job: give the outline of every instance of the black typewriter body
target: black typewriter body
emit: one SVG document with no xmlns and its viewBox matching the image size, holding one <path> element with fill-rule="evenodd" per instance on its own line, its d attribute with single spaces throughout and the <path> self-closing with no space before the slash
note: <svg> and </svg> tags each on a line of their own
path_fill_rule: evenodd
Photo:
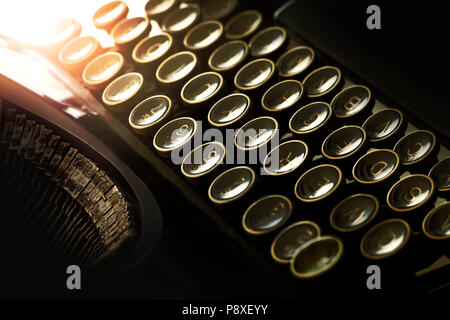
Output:
<svg viewBox="0 0 450 320">
<path fill-rule="evenodd" d="M 368 2 L 332 4 L 321 1 L 276 1 L 260 4 L 254 1 L 149 1 L 137 19 L 122 8 L 120 19 L 108 23 L 94 22 L 116 42 L 114 47 L 91 50 L 86 61 L 67 62 L 61 52 L 68 51 L 80 36 L 76 35 L 52 55 L 8 38 L 0 49 L 24 64 L 37 65 L 35 73 L 14 73 L 14 67 L 0 69 L 1 126 L 1 179 L 2 242 L 9 253 L 4 271 L 12 276 L 1 296 L 27 296 L 71 297 L 73 293 L 65 289 L 65 265 L 76 264 L 89 270 L 83 297 L 175 299 L 244 298 L 293 299 L 412 296 L 448 297 L 450 280 L 449 253 L 450 109 L 446 95 L 445 68 L 448 64 L 433 45 L 446 33 L 438 9 L 404 8 L 381 2 L 381 30 L 369 30 L 366 25 Z M 280 151 L 281 160 L 272 168 L 268 154 L 255 163 L 239 162 L 241 154 L 247 161 L 263 148 Z M 38 259 L 49 259 L 38 268 L 45 276 L 39 279 L 25 277 L 27 266 Z M 192 149 L 214 147 L 199 164 L 189 164 Z M 226 137 L 227 128 L 235 130 L 231 139 L 208 141 L 204 134 L 210 128 Z M 368 288 L 374 264 L 381 272 L 381 290 Z M 244 128 L 266 130 L 261 134 L 239 137 Z M 180 158 L 178 150 L 187 145 L 191 147 Z M 139 34 L 127 38 L 130 28 Z M 48 81 L 38 82 L 43 73 Z M 28 281 L 36 281 L 31 290 Z M 234 156 L 226 159 L 232 148 Z"/>
</svg>

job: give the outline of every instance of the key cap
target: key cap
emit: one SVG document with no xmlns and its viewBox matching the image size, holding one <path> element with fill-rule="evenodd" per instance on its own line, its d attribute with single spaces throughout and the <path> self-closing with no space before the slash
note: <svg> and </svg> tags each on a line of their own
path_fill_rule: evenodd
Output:
<svg viewBox="0 0 450 320">
<path fill-rule="evenodd" d="M 141 97 L 142 92 L 143 94 L 144 81 L 144 77 L 140 73 L 133 72 L 127 73 L 113 80 L 103 91 L 102 100 L 108 110 L 116 112 L 129 112 L 130 110 L 136 103 Z"/>
<path fill-rule="evenodd" d="M 429 212 L 433 207 L 436 196 L 434 181 L 428 176 L 420 174 L 414 174 L 405 177 L 395 183 L 389 190 L 386 197 L 386 201 L 390 209 L 394 211 L 394 215 L 399 218 L 406 220 L 414 231 L 419 231 L 423 220 L 423 215 L 419 214 L 422 212 Z"/>
<path fill-rule="evenodd" d="M 159 22 L 160 22 L 160 20 L 172 10 L 177 8 L 179 5 L 179 0 L 149 0 L 146 4 L 144 9 L 145 9 L 146 14 L 147 18 L 155 20 Z"/>
<path fill-rule="evenodd" d="M 280 51 L 286 46 L 287 42 L 287 33 L 285 29 L 281 27 L 277 26 L 272 26 L 274 27 L 269 27 L 262 30 L 257 33 L 250 39 L 249 44 L 250 54 L 254 57 L 258 58 L 265 57 L 273 57 L 276 53 Z"/>
<path fill-rule="evenodd" d="M 436 186 L 437 191 L 442 193 L 445 192 L 450 191 L 450 157 L 448 157 L 440 161 L 432 167 L 428 175 L 432 178 Z"/>
<path fill-rule="evenodd" d="M 298 248 L 306 242 L 316 238 L 320 236 L 321 232 L 319 225 L 311 221 L 300 221 L 290 225 L 284 229 L 277 235 L 272 243 L 271 248 L 271 255 L 274 260 L 280 263 L 284 263 L 285 264 L 289 262 Z"/>
<path fill-rule="evenodd" d="M 205 20 L 210 19 L 214 19 L 219 20 L 224 18 L 231 14 L 238 6 L 238 0 L 207 0 L 201 3 L 201 9 L 202 15 Z"/>
<path fill-rule="evenodd" d="M 322 98 L 332 93 L 333 91 L 338 89 L 341 83 L 341 72 L 338 68 L 331 66 L 325 66 L 314 70 L 305 77 L 303 81 L 303 85 L 308 98 Z"/>
<path fill-rule="evenodd" d="M 335 196 L 343 183 L 343 175 L 341 170 L 336 166 L 329 164 L 324 164 L 313 167 L 300 176 L 295 185 L 295 194 L 298 200 L 307 203 L 316 203 L 320 201 L 322 205 L 328 202 L 324 200 L 331 200 L 332 196 Z"/>
<path fill-rule="evenodd" d="M 132 57 L 133 61 L 137 68 L 142 74 L 154 76 L 157 67 L 165 58 L 169 56 L 174 49 L 174 44 L 173 39 L 171 35 L 167 33 L 162 33 L 157 35 L 143 38 L 139 43 L 137 43 L 132 52 Z"/>
<path fill-rule="evenodd" d="M 327 136 L 323 142 L 321 149 L 323 155 L 330 160 L 336 161 L 344 171 L 351 169 L 355 162 L 355 159 L 358 159 L 360 155 L 364 153 L 366 148 L 366 135 L 365 130 L 358 126 L 351 125 L 349 126 L 344 126 L 334 131 Z"/>
<path fill-rule="evenodd" d="M 372 95 L 370 89 L 364 86 L 360 85 L 354 85 L 346 88 L 339 92 L 332 100 L 331 105 L 337 118 L 341 120 L 351 118 L 353 123 L 359 123 L 359 121 L 365 117 L 368 112 L 369 112 L 373 102 Z"/>
<path fill-rule="evenodd" d="M 235 40 L 224 43 L 212 52 L 208 60 L 208 65 L 211 70 L 222 73 L 228 77 L 233 77 L 238 67 L 247 59 L 249 50 L 247 44 L 243 41 L 239 40 Z"/>
<path fill-rule="evenodd" d="M 124 70 L 125 66 L 124 58 L 120 53 L 111 51 L 102 54 L 91 60 L 86 66 L 83 71 L 82 78 L 85 85 L 96 92 L 103 90 L 110 81 L 118 76 Z"/>
<path fill-rule="evenodd" d="M 189 50 L 201 55 L 204 57 L 208 56 L 212 52 L 212 48 L 217 45 L 220 41 L 222 37 L 223 33 L 223 24 L 216 20 L 208 20 L 200 23 L 191 28 L 186 34 L 183 40 L 183 44 L 187 50 Z"/>
<path fill-rule="evenodd" d="M 224 93 L 225 83 L 223 77 L 219 73 L 213 72 L 206 72 L 195 76 L 188 81 L 183 87 L 181 91 L 181 98 L 189 111 L 197 112 L 202 110 L 205 106 L 210 106 L 212 101 L 215 101 L 216 97 L 220 96 L 223 91 Z"/>
<path fill-rule="evenodd" d="M 381 143 L 385 146 L 390 146 L 393 142 L 398 140 L 399 136 L 403 134 L 406 128 L 406 121 L 404 121 L 403 113 L 399 110 L 391 108 L 386 108 L 388 109 L 383 109 L 372 115 L 365 121 L 362 127 L 367 133 L 367 137 L 370 143 Z"/>
<path fill-rule="evenodd" d="M 394 184 L 388 192 L 387 197 L 387 205 L 393 210 L 399 212 L 407 212 L 418 209 L 424 205 L 433 198 L 435 191 L 435 186 L 433 180 L 428 176 L 420 174 L 414 174 L 403 178 Z"/>
<path fill-rule="evenodd" d="M 175 38 L 181 38 L 185 32 L 197 23 L 200 18 L 200 10 L 198 6 L 194 4 L 190 4 L 182 8 L 175 9 L 168 13 L 166 17 L 162 20 L 161 26 L 162 30 L 170 34 Z"/>
<path fill-rule="evenodd" d="M 298 136 L 303 140 L 310 142 L 311 146 L 317 145 L 328 132 L 333 118 L 333 112 L 331 107 L 327 102 L 316 101 L 318 102 L 313 102 L 302 107 L 291 116 L 289 123 L 289 127 L 291 132 Z"/>
<path fill-rule="evenodd" d="M 196 182 L 207 175 L 209 175 L 219 167 L 223 163 L 225 156 L 226 152 L 225 147 L 222 143 L 216 142 L 209 142 L 197 147 L 188 154 L 183 161 L 181 165 L 181 171 L 184 176 L 191 180 L 195 180 Z"/>
<path fill-rule="evenodd" d="M 412 232 L 408 223 L 401 219 L 394 218 L 382 221 L 371 227 L 363 237 L 360 243 L 360 250 L 363 260 L 359 263 L 366 266 L 375 264 L 381 269 L 382 285 L 383 291 L 393 293 L 403 291 L 405 287 L 409 287 L 415 277 L 414 260 L 413 249 Z"/>
<path fill-rule="evenodd" d="M 289 79 L 277 83 L 268 89 L 264 94 L 261 99 L 261 104 L 263 108 L 267 111 L 271 113 L 276 113 L 274 112 L 282 113 L 291 110 L 294 106 L 299 104 L 303 96 L 303 92 L 304 92 L 302 83 L 296 80 Z"/>
<path fill-rule="evenodd" d="M 228 204 L 241 198 L 249 192 L 254 186 L 256 178 L 255 172 L 249 167 L 243 166 L 239 166 L 230 169 L 224 172 L 214 179 L 208 190 L 208 196 L 213 203 L 221 205 Z"/>
<path fill-rule="evenodd" d="M 172 120 L 165 124 L 158 130 L 154 136 L 153 141 L 153 146 L 161 156 L 165 157 L 169 157 L 172 151 L 176 151 L 182 148 L 190 143 L 198 128 L 197 122 L 193 118 L 187 117 L 181 117 Z"/>
<path fill-rule="evenodd" d="M 276 64 L 278 71 L 279 77 L 284 78 L 295 77 L 301 74 L 309 68 L 314 62 L 315 56 L 314 51 L 310 47 L 304 46 L 297 46 L 292 48 L 285 52 L 277 59 Z"/>
<path fill-rule="evenodd" d="M 436 207 L 428 213 L 423 221 L 422 228 L 425 235 L 429 238 L 435 240 L 446 240 L 450 239 L 450 202 L 447 201 L 443 203 Z M 447 251 L 448 253 L 448 246 Z"/>
<path fill-rule="evenodd" d="M 269 59 L 262 58 L 260 59 L 254 60 L 246 64 L 238 70 L 234 78 L 234 83 L 237 89 L 244 92 L 253 91 L 263 91 L 270 83 L 273 78 L 274 74 L 276 70 L 275 64 Z"/>
<path fill-rule="evenodd" d="M 376 260 L 385 259 L 394 255 L 404 247 L 408 241 L 411 235 L 411 230 L 409 224 L 405 221 L 401 219 L 390 219 L 380 222 L 369 229 L 360 242 L 360 250 L 363 256 L 371 260 Z"/>
<path fill-rule="evenodd" d="M 299 169 L 305 167 L 305 163 L 310 157 L 310 152 L 307 144 L 299 140 L 291 140 L 284 142 L 272 149 L 265 158 L 263 164 L 263 168 L 266 174 L 273 176 L 277 176 L 277 180 L 280 176 L 291 175 Z"/>
<path fill-rule="evenodd" d="M 416 172 L 419 171 L 423 171 L 429 164 L 434 162 L 436 155 L 439 151 L 436 141 L 436 136 L 431 131 L 425 130 L 419 130 L 410 133 L 400 139 L 396 144 L 393 149 L 398 155 L 402 164 L 408 168 L 408 170 Z"/>
<path fill-rule="evenodd" d="M 348 233 L 357 231 L 362 229 L 372 222 L 377 215 L 380 209 L 380 203 L 378 199 L 372 195 L 368 194 L 364 194 L 355 194 L 348 197 L 343 200 L 336 205 L 331 212 L 329 220 L 332 227 L 339 232 Z"/>
<path fill-rule="evenodd" d="M 414 248 L 419 258 L 419 262 L 423 261 L 425 266 L 427 266 L 436 261 L 436 259 L 440 257 L 444 254 L 448 257 L 450 254 L 449 246 L 450 232 L 450 202 L 447 201 L 440 204 L 428 212 L 422 222 L 421 227 L 422 233 Z"/>
<path fill-rule="evenodd" d="M 110 32 L 114 26 L 120 21 L 126 17 L 129 11 L 129 9 L 125 2 L 121 1 L 113 1 L 106 4 L 101 7 L 94 13 L 93 18 L 94 25 L 99 29 L 103 29 Z"/>
<path fill-rule="evenodd" d="M 221 99 L 214 104 L 211 108 L 208 113 L 208 121 L 212 126 L 217 127 L 224 127 L 233 125 L 238 126 L 241 121 L 249 114 L 252 107 L 251 99 L 246 95 L 242 93 L 235 93 L 226 96 Z"/>
<path fill-rule="evenodd" d="M 149 20 L 145 17 L 133 17 L 135 18 L 125 19 L 120 21 L 115 25 L 111 31 L 111 35 L 116 45 L 123 53 L 127 55 L 131 55 L 132 50 L 135 45 L 143 38 L 149 35 L 152 28 Z"/>
<path fill-rule="evenodd" d="M 379 149 L 367 153 L 360 158 L 355 164 L 352 171 L 352 175 L 357 182 L 367 185 L 376 184 L 378 185 L 377 190 L 382 189 L 381 183 L 385 184 L 386 183 L 395 180 L 398 174 L 398 169 L 400 164 L 400 160 L 397 154 L 391 150 L 385 149 Z"/>
<path fill-rule="evenodd" d="M 77 37 L 71 40 L 63 46 L 59 53 L 58 59 L 62 66 L 69 71 L 76 75 L 80 75 L 88 62 L 101 53 L 102 49 L 98 41 L 95 37 L 89 36 L 85 36 L 81 37 Z"/>
<path fill-rule="evenodd" d="M 196 73 L 199 67 L 199 63 L 196 55 L 189 51 L 181 51 L 170 56 L 163 61 L 158 67 L 156 71 L 156 78 L 158 81 L 158 86 L 164 89 L 168 89 L 175 93 L 185 84 L 189 77 Z"/>
<path fill-rule="evenodd" d="M 263 116 L 251 120 L 242 126 L 236 133 L 234 142 L 236 147 L 241 150 L 248 151 L 257 149 L 267 144 L 278 134 L 278 130 L 279 126 L 277 121 L 271 117 Z"/>
<path fill-rule="evenodd" d="M 335 236 L 326 235 L 318 237 L 307 242 L 301 247 L 296 252 L 290 261 L 290 268 L 291 272 L 296 278 L 303 279 L 310 279 L 318 277 L 330 272 L 331 270 L 336 269 L 342 258 L 344 250 L 344 244 L 339 238 Z"/>
<path fill-rule="evenodd" d="M 247 38 L 257 30 L 258 30 L 261 25 L 263 20 L 263 16 L 259 11 L 253 10 L 247 10 L 240 13 L 234 16 L 224 26 L 226 38 L 235 40 Z"/>
<path fill-rule="evenodd" d="M 263 235 L 275 231 L 284 225 L 289 219 L 292 213 L 293 207 L 292 202 L 286 197 L 282 195 L 268 195 L 254 202 L 245 212 L 242 219 L 242 226 L 247 233 L 254 235 Z"/>
<path fill-rule="evenodd" d="M 136 105 L 131 112 L 128 120 L 130 125 L 136 133 L 145 135 L 154 133 L 162 124 L 165 121 L 174 113 L 174 108 L 172 100 L 168 97 L 163 95 L 156 95 L 145 99 Z"/>
</svg>

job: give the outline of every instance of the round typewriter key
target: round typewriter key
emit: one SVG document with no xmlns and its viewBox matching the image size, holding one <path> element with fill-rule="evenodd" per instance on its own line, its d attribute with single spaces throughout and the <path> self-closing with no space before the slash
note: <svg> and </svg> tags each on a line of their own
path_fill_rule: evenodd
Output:
<svg viewBox="0 0 450 320">
<path fill-rule="evenodd" d="M 394 176 L 398 168 L 400 161 L 398 155 L 393 151 L 386 149 L 380 149 L 368 153 L 362 156 L 354 165 L 352 173 L 356 181 L 365 184 L 372 184 L 382 182 Z"/>
<path fill-rule="evenodd" d="M 225 26 L 225 30 L 226 38 L 231 39 L 243 39 L 247 37 L 257 30 L 260 26 L 262 24 L 263 18 L 262 14 L 258 11 L 254 10 L 247 10 L 240 13 L 233 17 L 227 22 Z"/>
<path fill-rule="evenodd" d="M 450 202 L 446 202 L 441 204 L 433 209 L 428 213 L 423 221 L 422 228 L 425 235 L 429 238 L 435 240 L 446 240 L 450 239 Z"/>
<path fill-rule="evenodd" d="M 304 202 L 316 202 L 329 197 L 336 192 L 336 191 L 341 185 L 343 181 L 343 176 L 341 170 L 336 166 L 328 164 L 323 164 L 312 168 L 305 172 L 297 181 L 295 187 L 295 194 L 298 199 Z"/>
<path fill-rule="evenodd" d="M 435 187 L 433 180 L 428 176 L 420 174 L 414 174 L 401 179 L 392 186 L 387 195 L 387 203 L 390 208 L 395 211 L 400 212 L 412 211 L 424 205 L 434 195 Z"/>
<path fill-rule="evenodd" d="M 183 87 L 181 91 L 181 97 L 184 103 L 189 106 L 193 106 L 204 105 L 209 102 L 223 90 L 224 86 L 224 82 L 223 78 L 219 73 L 213 72 L 206 72 L 198 75 L 189 80 Z"/>
<path fill-rule="evenodd" d="M 207 0 L 203 2 L 202 1 L 201 6 L 202 14 L 205 20 L 208 19 L 217 19 L 219 20 L 224 18 L 228 15 L 235 10 L 238 4 L 238 0 Z"/>
<path fill-rule="evenodd" d="M 151 37 L 146 37 L 139 42 L 134 48 L 132 53 L 132 57 L 135 63 L 137 63 L 140 67 L 145 68 L 150 67 L 153 73 L 156 66 L 161 60 L 173 47 L 173 39 L 168 33 L 162 33 Z"/>
<path fill-rule="evenodd" d="M 296 76 L 303 72 L 311 66 L 314 60 L 315 56 L 314 51 L 310 47 L 302 46 L 298 46 L 289 50 L 281 55 L 276 62 L 277 67 L 279 76 L 283 78 L 292 77 Z"/>
<path fill-rule="evenodd" d="M 88 62 L 94 57 L 99 54 L 102 49 L 98 41 L 95 37 L 89 36 L 84 36 L 75 38 L 70 41 L 63 46 L 59 53 L 59 62 L 68 70 L 74 72 L 81 72 Z"/>
<path fill-rule="evenodd" d="M 97 90 L 103 89 L 106 85 L 122 71 L 124 67 L 124 58 L 120 53 L 116 52 L 107 52 L 98 56 L 89 62 L 86 66 L 83 71 L 82 78 L 84 82 L 87 86 Z"/>
<path fill-rule="evenodd" d="M 172 102 L 170 98 L 166 96 L 162 95 L 155 95 L 144 100 L 134 107 L 129 116 L 129 124 L 137 133 L 141 134 L 145 134 L 155 130 L 162 121 L 168 117 L 172 110 Z"/>
<path fill-rule="evenodd" d="M 246 95 L 241 93 L 235 93 L 226 96 L 215 103 L 210 110 L 208 114 L 208 119 L 209 123 L 215 127 L 223 127 L 228 126 L 235 123 L 239 121 L 248 113 L 251 106 L 251 102 L 250 98 Z"/>
<path fill-rule="evenodd" d="M 274 260 L 280 263 L 288 263 L 291 259 L 298 248 L 306 242 L 319 237 L 321 232 L 319 227 L 316 223 L 309 221 L 301 221 L 288 226 L 282 230 L 276 237 L 273 242 L 271 246 L 271 254 Z"/>
<path fill-rule="evenodd" d="M 384 288 L 387 292 L 404 292 L 404 288 L 410 286 L 411 282 L 415 280 L 416 263 L 414 256 L 418 248 L 413 247 L 415 239 L 412 236 L 411 226 L 404 220 L 395 218 L 382 221 L 371 227 L 362 238 L 359 245 L 361 254 L 367 261 L 362 260 L 360 263 L 368 265 L 376 261 L 376 265 L 382 270 L 385 281 Z"/>
<path fill-rule="evenodd" d="M 143 76 L 140 73 L 132 72 L 123 75 L 117 78 L 110 83 L 108 85 L 103 91 L 102 100 L 104 104 L 108 107 L 108 110 L 117 111 L 123 111 L 121 107 L 130 106 L 134 106 L 134 100 L 139 99 L 139 92 L 142 91 L 144 80 Z"/>
<path fill-rule="evenodd" d="M 393 149 L 399 156 L 401 163 L 406 166 L 410 166 L 426 160 L 431 158 L 431 155 L 438 151 L 436 147 L 436 139 L 435 135 L 431 132 L 427 130 L 420 130 L 409 133 L 405 136 L 399 140 L 396 144 Z"/>
<path fill-rule="evenodd" d="M 360 229 L 366 226 L 374 219 L 378 212 L 380 207 L 380 204 L 377 198 L 369 194 L 356 194 L 351 196 L 350 196 L 343 200 L 335 206 L 330 215 L 330 223 L 333 228 L 341 232 L 352 232 Z"/>
<path fill-rule="evenodd" d="M 245 124 L 237 131 L 234 142 L 237 148 L 243 150 L 253 150 L 259 148 L 264 145 L 268 143 L 278 132 L 278 123 L 275 119 L 271 117 L 263 116 L 251 120 Z"/>
<path fill-rule="evenodd" d="M 272 26 L 262 30 L 255 34 L 249 42 L 250 54 L 255 57 L 259 57 L 268 56 L 273 54 L 283 48 L 287 41 L 287 34 L 284 28 L 276 26 Z"/>
<path fill-rule="evenodd" d="M 158 20 L 162 15 L 166 14 L 171 10 L 177 7 L 179 2 L 179 0 L 150 0 L 146 3 L 145 7 L 145 11 L 148 18 L 154 19 Z"/>
<path fill-rule="evenodd" d="M 196 179 L 206 175 L 210 173 L 216 169 L 222 163 L 225 156 L 225 147 L 222 143 L 216 142 L 209 142 L 198 147 L 191 151 L 185 158 L 182 163 L 181 168 L 182 174 L 188 178 Z"/>
<path fill-rule="evenodd" d="M 428 261 L 435 262 L 437 258 L 441 257 L 443 253 L 448 257 L 450 254 L 449 246 L 450 240 L 450 202 L 446 202 L 442 203 L 431 210 L 427 213 L 421 224 L 421 228 L 423 232 L 421 237 L 422 243 L 419 243 L 417 250 L 419 255 L 423 255 L 418 259 L 425 262 Z"/>
<path fill-rule="evenodd" d="M 405 221 L 401 219 L 389 219 L 379 223 L 374 226 L 365 234 L 360 243 L 360 249 L 362 254 L 367 258 L 372 260 L 385 259 L 395 254 L 403 248 L 410 238 L 411 230 L 409 224 Z"/>
<path fill-rule="evenodd" d="M 228 170 L 219 175 L 211 184 L 208 191 L 208 194 L 211 201 L 217 204 L 226 204 L 237 200 L 250 191 L 254 184 L 256 178 L 255 173 L 251 168 L 243 166 L 235 167 Z"/>
<path fill-rule="evenodd" d="M 356 154 L 361 151 L 366 141 L 366 134 L 364 130 L 360 127 L 351 125 L 352 126 L 345 126 L 338 129 L 331 133 L 324 141 L 322 145 L 322 154 L 327 158 L 333 160 L 338 160 L 348 158 Z"/>
<path fill-rule="evenodd" d="M 298 135 L 306 136 L 309 135 L 313 135 L 315 136 L 317 132 L 323 130 L 327 125 L 332 117 L 332 108 L 328 103 L 324 102 L 314 102 L 300 108 L 297 112 L 294 113 L 289 122 L 289 127 L 292 132 Z"/>
<path fill-rule="evenodd" d="M 261 100 L 261 103 L 264 109 L 270 112 L 277 112 L 286 110 L 290 108 L 299 102 L 303 95 L 303 87 L 302 83 L 296 80 L 284 80 L 274 85 L 267 90 L 264 94 Z"/>
<path fill-rule="evenodd" d="M 195 24 L 199 20 L 200 16 L 200 8 L 196 5 L 188 5 L 184 7 L 176 9 L 170 12 L 164 19 L 162 23 L 162 29 L 167 32 L 173 35 L 176 34 L 182 34 Z"/>
<path fill-rule="evenodd" d="M 270 195 L 262 198 L 253 203 L 245 212 L 242 221 L 242 225 L 246 232 L 255 235 L 260 235 L 269 233 L 281 227 L 287 222 L 291 215 L 293 207 L 291 200 L 282 195 Z"/>
<path fill-rule="evenodd" d="M 274 176 L 279 176 L 289 174 L 298 169 L 305 161 L 309 156 L 309 149 L 307 145 L 303 142 L 299 140 L 291 140 L 280 144 L 270 151 L 265 158 L 263 164 L 264 171 L 268 174 Z"/>
<path fill-rule="evenodd" d="M 93 17 L 93 21 L 96 28 L 103 29 L 109 32 L 114 26 L 118 22 L 126 17 L 128 13 L 129 9 L 125 2 L 121 1 L 113 1 L 104 5 L 98 9 L 95 13 Z"/>
<path fill-rule="evenodd" d="M 111 33 L 115 43 L 119 48 L 129 49 L 135 45 L 140 39 L 146 36 L 150 33 L 151 27 L 150 21 L 144 17 L 136 17 L 129 19 L 125 19 L 117 23 L 112 30 Z"/>
<path fill-rule="evenodd" d="M 450 254 L 449 246 L 450 242 L 450 202 L 447 201 L 440 204 L 433 208 L 431 208 L 427 211 L 421 209 L 419 213 L 426 212 L 425 218 L 421 213 L 420 218 L 418 232 L 414 232 L 411 241 L 413 244 L 414 264 L 415 270 L 421 270 L 428 267 L 434 263 L 444 255 L 449 256 Z"/>
<path fill-rule="evenodd" d="M 184 38 L 183 43 L 185 47 L 189 50 L 196 51 L 208 48 L 217 43 L 217 42 L 221 37 L 223 33 L 223 25 L 219 21 L 213 20 L 207 20 L 209 21 L 204 21 L 198 24 L 188 31 Z"/>
<path fill-rule="evenodd" d="M 272 61 L 268 59 L 263 58 L 261 59 L 253 60 L 242 67 L 236 74 L 234 78 L 234 83 L 237 89 L 244 91 L 248 91 L 258 89 L 262 89 L 264 85 L 268 83 L 273 76 L 275 71 L 275 65 Z"/>
<path fill-rule="evenodd" d="M 337 118 L 347 118 L 356 116 L 358 114 L 363 113 L 364 110 L 368 110 L 369 106 L 372 101 L 371 95 L 371 91 L 367 87 L 359 85 L 354 85 L 356 86 L 351 86 L 344 89 L 335 96 L 332 101 L 331 105 Z"/>
<path fill-rule="evenodd" d="M 187 51 L 182 51 L 170 56 L 163 61 L 158 67 L 156 71 L 156 78 L 160 84 L 169 86 L 173 88 L 175 84 L 178 86 L 185 82 L 188 78 L 191 75 L 198 65 L 198 61 L 196 55 L 191 52 Z"/>
<path fill-rule="evenodd" d="M 341 72 L 338 68 L 330 66 L 324 66 L 313 71 L 305 77 L 303 81 L 303 85 L 306 92 L 308 98 L 316 98 L 324 96 L 330 93 L 340 85 L 341 81 Z"/>
<path fill-rule="evenodd" d="M 428 175 L 432 178 L 435 183 L 437 190 L 441 192 L 450 191 L 450 157 L 449 157 L 440 161 L 435 165 L 433 166 Z"/>
<path fill-rule="evenodd" d="M 170 155 L 171 152 L 180 148 L 186 144 L 190 142 L 195 133 L 197 129 L 197 125 L 196 121 L 192 118 L 188 117 L 181 117 L 170 121 L 160 128 L 155 135 L 153 139 L 153 146 L 161 155 L 166 156 Z"/>
<path fill-rule="evenodd" d="M 342 257 L 344 249 L 343 242 L 338 238 L 334 236 L 327 236 L 318 237 L 307 242 L 296 251 L 290 262 L 290 269 L 292 274 L 296 277 L 302 279 L 311 279 L 322 275 L 334 268 L 340 261 Z"/>
<path fill-rule="evenodd" d="M 366 120 L 362 126 L 365 131 L 370 142 L 385 142 L 398 135 L 403 133 L 406 123 L 403 118 L 402 112 L 396 109 L 383 109 L 372 115 Z"/>
<path fill-rule="evenodd" d="M 208 62 L 208 66 L 213 70 L 218 72 L 222 72 L 231 71 L 235 69 L 245 61 L 248 55 L 248 46 L 244 41 L 236 40 L 234 41 L 230 41 L 225 43 L 216 49 L 210 56 Z"/>
</svg>

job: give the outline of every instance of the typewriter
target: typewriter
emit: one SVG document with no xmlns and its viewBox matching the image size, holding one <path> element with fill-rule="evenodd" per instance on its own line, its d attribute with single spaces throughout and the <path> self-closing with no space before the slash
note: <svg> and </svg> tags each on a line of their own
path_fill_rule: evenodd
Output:
<svg viewBox="0 0 450 320">
<path fill-rule="evenodd" d="M 138 291 L 135 296 L 156 298 L 237 297 L 290 298 L 397 296 L 443 296 L 449 292 L 450 182 L 449 106 L 446 95 L 445 58 L 434 46 L 445 32 L 435 8 L 395 8 L 393 4 L 381 3 L 370 13 L 371 3 L 330 3 L 321 0 L 275 1 L 265 3 L 235 0 L 151 0 L 147 1 L 102 1 L 89 15 L 88 27 L 74 19 L 65 19 L 55 25 L 44 44 L 30 44 L 6 35 L 0 35 L 0 182 L 2 246 L 7 289 L 2 295 L 38 295 L 46 287 L 64 291 L 66 265 L 79 265 L 87 274 L 96 294 L 114 295 L 112 287 Z M 381 25 L 369 27 L 368 17 L 378 11 Z M 46 276 L 25 276 L 30 265 Z M 27 288 L 31 277 L 37 284 Z"/>
</svg>

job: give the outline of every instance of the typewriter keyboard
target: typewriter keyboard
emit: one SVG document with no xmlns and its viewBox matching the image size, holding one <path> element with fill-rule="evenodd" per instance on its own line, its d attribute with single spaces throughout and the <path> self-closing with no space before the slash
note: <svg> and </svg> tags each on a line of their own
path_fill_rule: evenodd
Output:
<svg viewBox="0 0 450 320">
<path fill-rule="evenodd" d="M 96 27 L 106 30 L 115 43 L 115 47 L 99 49 L 95 38 L 77 37 L 61 49 L 59 62 L 102 103 L 106 109 L 153 151 L 199 195 L 279 269 L 302 286 L 345 282 L 355 274 L 365 274 L 367 266 L 378 265 L 393 283 L 408 283 L 417 277 L 416 273 L 438 260 L 444 264 L 449 254 L 450 220 L 450 157 L 448 141 L 409 114 L 407 110 L 385 97 L 292 32 L 255 9 L 235 0 L 178 1 L 170 0 L 150 1 L 142 11 L 142 18 L 125 18 L 128 10 L 124 2 L 116 1 L 99 9 L 94 16 Z"/>
</svg>

